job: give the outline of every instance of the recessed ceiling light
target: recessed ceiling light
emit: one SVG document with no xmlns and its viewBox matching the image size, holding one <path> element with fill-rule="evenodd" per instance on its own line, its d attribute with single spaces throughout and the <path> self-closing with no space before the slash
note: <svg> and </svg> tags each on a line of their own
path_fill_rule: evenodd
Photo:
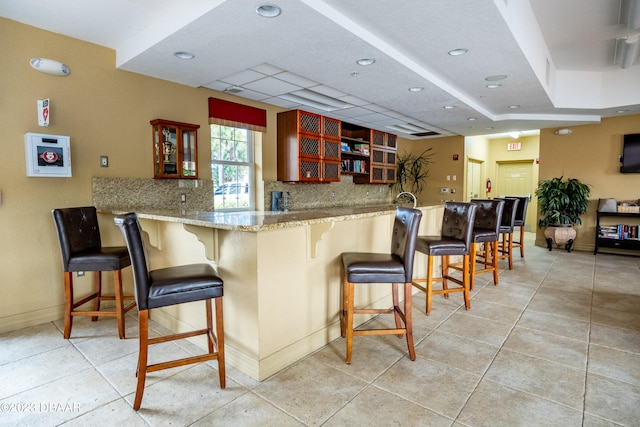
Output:
<svg viewBox="0 0 640 427">
<path fill-rule="evenodd" d="M 424 88 L 422 87 L 410 87 L 408 90 L 411 92 L 420 92 L 424 90 Z"/>
<path fill-rule="evenodd" d="M 466 120 L 471 121 L 475 121 L 478 119 L 474 117 L 470 117 Z"/>
<path fill-rule="evenodd" d="M 356 61 L 358 65 L 365 66 L 371 65 L 376 62 L 375 59 L 369 58 L 364 58 Z"/>
<path fill-rule="evenodd" d="M 180 52 L 175 52 L 174 55 L 175 56 L 180 59 L 189 60 L 194 58 L 195 56 L 195 55 L 189 52 L 179 51 Z"/>
<path fill-rule="evenodd" d="M 466 54 L 468 51 L 468 49 L 464 48 L 457 48 L 459 49 L 454 49 L 449 51 L 448 54 L 451 56 L 458 56 Z"/>
<path fill-rule="evenodd" d="M 516 109 L 520 108 L 520 105 L 510 105 L 509 108 L 512 109 Z"/>
<path fill-rule="evenodd" d="M 453 105 L 446 105 L 442 108 L 447 109 L 453 109 L 456 107 Z"/>
<path fill-rule="evenodd" d="M 487 88 L 492 89 L 498 88 L 502 86 L 503 85 L 496 83 L 492 83 L 494 84 L 490 84 L 486 86 Z"/>
<path fill-rule="evenodd" d="M 277 6 L 273 4 L 265 4 L 258 6 L 256 9 L 256 13 L 263 17 L 269 18 L 273 18 L 279 16 L 282 12 L 282 10 Z"/>
<path fill-rule="evenodd" d="M 616 110 L 616 113 L 625 113 L 629 111 L 630 110 L 622 109 L 620 110 Z"/>
<path fill-rule="evenodd" d="M 493 75 L 485 78 L 486 81 L 498 81 L 506 79 L 509 76 L 505 75 Z"/>
</svg>

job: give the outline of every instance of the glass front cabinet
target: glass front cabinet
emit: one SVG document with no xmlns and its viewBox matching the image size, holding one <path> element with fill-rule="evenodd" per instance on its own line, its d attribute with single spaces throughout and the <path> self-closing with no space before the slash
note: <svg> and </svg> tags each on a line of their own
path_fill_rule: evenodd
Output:
<svg viewBox="0 0 640 427">
<path fill-rule="evenodd" d="M 154 178 L 196 179 L 198 177 L 197 168 L 197 132 L 199 125 L 171 121 L 160 119 L 156 119 L 149 122 L 152 126 L 154 157 Z"/>
</svg>

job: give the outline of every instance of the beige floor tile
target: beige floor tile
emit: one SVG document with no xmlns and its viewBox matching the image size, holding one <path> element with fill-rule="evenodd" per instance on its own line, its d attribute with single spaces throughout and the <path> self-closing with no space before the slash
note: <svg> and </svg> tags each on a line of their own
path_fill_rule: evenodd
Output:
<svg viewBox="0 0 640 427">
<path fill-rule="evenodd" d="M 503 348 L 498 354 L 484 378 L 518 390 L 538 396 L 582 411 L 583 407 L 585 384 L 584 370 L 571 368 L 563 365 L 508 350 Z"/>
<path fill-rule="evenodd" d="M 497 346 L 502 345 L 512 328 L 511 324 L 504 323 L 479 317 L 473 315 L 472 310 L 468 312 L 459 312 L 450 317 L 438 330 L 440 331 L 483 342 L 490 345 Z"/>
<path fill-rule="evenodd" d="M 521 315 L 523 310 L 522 309 L 506 305 L 496 303 L 485 300 L 477 304 L 472 304 L 472 308 L 469 312 L 471 315 L 508 324 L 514 325 Z"/>
<path fill-rule="evenodd" d="M 584 370 L 586 366 L 587 358 L 587 347 L 589 343 L 543 332 L 528 329 L 516 326 L 504 345 L 504 348 L 512 350 L 521 353 Z"/>
<path fill-rule="evenodd" d="M 519 288 L 516 286 L 499 286 L 488 286 L 480 293 L 472 299 L 472 310 L 474 305 L 486 301 L 520 309 L 524 309 L 530 302 L 536 291 L 528 288 Z"/>
<path fill-rule="evenodd" d="M 623 329 L 628 329 L 636 331 L 640 331 L 640 315 L 636 314 L 612 310 L 603 309 L 594 307 L 592 311 L 592 322 L 596 324 L 600 324 Z"/>
<path fill-rule="evenodd" d="M 483 379 L 456 420 L 468 426 L 513 427 L 547 427 L 551 426 L 578 427 L 582 425 L 582 411 L 572 409 L 554 402 L 501 385 L 489 380 Z"/>
<path fill-rule="evenodd" d="M 462 408 L 480 380 L 480 377 L 418 356 L 415 362 L 404 358 L 373 382 L 375 386 L 429 409 L 446 417 L 454 419 Z"/>
<path fill-rule="evenodd" d="M 640 387 L 640 354 L 631 353 L 594 344 L 589 345 L 589 355 L 588 372 L 615 379 L 635 385 Z"/>
<path fill-rule="evenodd" d="M 317 352 L 309 358 L 323 363 L 331 367 L 360 379 L 368 383 L 372 382 L 407 353 L 406 340 L 396 338 L 388 341 L 398 341 L 392 346 L 388 345 L 381 336 L 368 337 L 364 336 L 360 337 L 354 337 L 352 360 L 352 364 L 347 364 L 345 360 L 346 354 L 346 339 L 342 338 L 334 341 Z"/>
<path fill-rule="evenodd" d="M 528 308 L 538 311 L 553 314 L 562 313 L 562 317 L 568 317 L 584 321 L 589 321 L 591 312 L 591 295 L 582 291 L 576 292 L 568 290 L 549 288 L 544 289 L 541 287 L 529 304 Z"/>
<path fill-rule="evenodd" d="M 537 311 L 530 309 L 526 309 L 516 325 L 526 328 L 559 335 L 565 337 L 583 341 L 589 341 L 589 322 Z"/>
<path fill-rule="evenodd" d="M 123 396 L 127 395 L 135 391 L 137 382 L 135 374 L 137 365 L 138 353 L 134 352 L 114 360 L 97 366 L 96 368 L 113 386 Z M 173 343 L 163 344 L 152 346 L 149 351 L 149 364 L 186 357 L 192 355 Z M 176 374 L 181 371 L 189 368 L 189 366 L 183 366 L 165 370 L 149 373 L 146 375 L 146 385 L 147 387 L 161 380 Z M 213 380 L 217 381 L 217 375 L 216 373 Z"/>
<path fill-rule="evenodd" d="M 43 324 L 21 329 L 0 335 L 0 365 L 7 363 L 16 361 L 55 349 L 71 345 L 70 341 L 62 339 L 62 334 L 53 323 L 49 322 Z"/>
<path fill-rule="evenodd" d="M 640 387 L 631 384 L 589 373 L 587 375 L 585 405 L 585 413 L 592 414 L 603 419 L 625 426 L 633 427 L 637 426 L 640 419 Z"/>
<path fill-rule="evenodd" d="M 345 373 L 325 365 L 311 358 L 307 358 L 302 361 L 270 378 L 254 389 L 256 394 L 307 425 L 314 426 L 320 425 L 333 415 L 340 408 L 352 399 L 366 387 L 367 383 Z"/>
<path fill-rule="evenodd" d="M 407 426 L 447 427 L 451 425 L 452 420 L 376 387 L 370 386 L 357 396 L 326 422 L 323 426 L 376 426 L 380 425 Z"/>
<path fill-rule="evenodd" d="M 11 362 L 0 366 L 0 377 L 2 380 L 2 387 L 0 387 L 0 399 L 6 398 L 22 392 L 26 391 L 91 368 L 91 366 L 81 354 L 71 346 L 66 346 L 61 348 L 38 354 L 29 358 L 21 359 L 15 362 Z"/>
<path fill-rule="evenodd" d="M 106 419 L 110 425 L 116 426 L 139 427 L 149 426 L 138 413 L 132 410 L 131 406 L 123 397 L 114 401 L 99 407 L 94 410 L 79 416 L 65 423 L 64 427 L 104 427 Z"/>
<path fill-rule="evenodd" d="M 220 388 L 217 372 L 207 364 L 199 364 L 190 366 L 172 376 L 145 387 L 141 408 L 138 412 L 142 418 L 152 426 L 188 425 L 203 418 L 211 413 L 236 399 L 246 392 L 244 388 L 228 379 L 225 390 Z M 125 397 L 131 405 L 134 397 L 133 393 Z"/>
<path fill-rule="evenodd" d="M 194 427 L 219 426 L 268 427 L 304 426 L 304 424 L 284 412 L 253 393 L 249 392 L 239 397 L 232 402 L 216 410 L 192 425 Z"/>
<path fill-rule="evenodd" d="M 499 347 L 490 345 L 477 341 L 438 331 L 435 331 L 418 345 L 416 351 L 420 356 L 451 367 L 456 368 L 475 375 L 483 375 L 497 354 Z"/>
<path fill-rule="evenodd" d="M 27 410 L 11 411 L 0 413 L 0 424 L 8 426 L 49 426 L 58 425 L 65 421 L 73 419 L 90 412 L 104 405 L 119 399 L 118 393 L 93 369 L 87 369 L 78 373 L 66 375 L 60 378 L 0 401 L 0 407 L 5 408 L 8 403 L 29 405 Z"/>
<path fill-rule="evenodd" d="M 583 427 L 618 427 L 621 425 L 612 422 L 587 413 L 585 413 L 583 420 Z"/>
<path fill-rule="evenodd" d="M 615 310 L 635 314 L 640 314 L 640 295 L 631 295 L 627 293 L 621 292 L 617 289 L 611 290 L 602 287 L 598 287 L 593 294 L 593 305 L 596 307 L 607 310 Z M 640 287 L 636 282 L 636 286 Z"/>
<path fill-rule="evenodd" d="M 632 330 L 616 328 L 598 324 L 593 324 L 591 327 L 591 343 L 622 350 L 638 354 L 640 354 L 640 331 L 632 331 Z"/>
</svg>

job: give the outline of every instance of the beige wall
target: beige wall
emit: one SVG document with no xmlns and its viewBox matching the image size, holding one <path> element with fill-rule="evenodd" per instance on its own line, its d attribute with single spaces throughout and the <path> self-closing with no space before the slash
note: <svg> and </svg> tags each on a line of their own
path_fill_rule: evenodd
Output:
<svg viewBox="0 0 640 427">
<path fill-rule="evenodd" d="M 398 153 L 401 154 L 407 152 L 418 155 L 428 148 L 432 148 L 431 152 L 433 154 L 429 168 L 429 174 L 426 187 L 422 193 L 417 196 L 420 203 L 440 202 L 446 200 L 463 201 L 463 194 L 465 165 L 464 156 L 464 137 L 460 136 L 447 137 L 419 140 L 411 140 L 399 138 L 398 147 Z M 456 194 L 439 194 L 440 187 L 456 188 Z M 455 182 L 446 180 L 447 175 L 452 179 L 453 174 L 458 178 Z M 458 154 L 458 160 L 453 160 L 453 154 Z"/>
<path fill-rule="evenodd" d="M 540 135 L 540 159 L 539 176 L 540 180 L 556 177 L 575 178 L 591 186 L 591 204 L 586 214 L 582 216 L 582 225 L 577 227 L 577 234 L 575 248 L 579 250 L 592 250 L 594 245 L 597 202 L 599 198 L 614 198 L 618 200 L 638 200 L 640 196 L 640 174 L 621 174 L 619 170 L 620 166 L 619 157 L 622 153 L 623 134 L 640 133 L 640 115 L 632 115 L 605 119 L 599 124 L 572 126 L 572 135 L 554 135 L 555 129 L 542 129 Z M 536 244 L 544 246 L 544 238 L 542 231 L 538 229 Z"/>
<path fill-rule="evenodd" d="M 58 245 L 50 212 L 54 208 L 92 204 L 92 177 L 121 177 L 152 178 L 151 119 L 159 118 L 199 124 L 199 172 L 201 178 L 211 179 L 207 100 L 211 96 L 237 101 L 237 97 L 206 89 L 194 88 L 115 69 L 115 51 L 0 18 L 0 38 L 6 60 L 2 64 L 2 78 L 0 82 L 0 127 L 3 131 L 0 161 L 0 188 L 2 199 L 0 210 L 0 332 L 61 317 L 63 300 L 61 264 Z M 28 132 L 71 136 L 72 178 L 26 178 L 23 135 Z M 262 168 L 263 179 L 276 180 L 276 154 L 275 149 L 276 113 L 283 109 L 244 100 L 243 103 L 267 109 L 268 131 L 263 135 Z M 33 70 L 28 63 L 31 57 L 47 57 L 67 63 L 72 73 L 65 77 L 47 75 Z M 50 127 L 39 127 L 37 123 L 37 99 L 51 98 Z M 109 155 L 109 168 L 99 167 L 99 155 Z M 111 281 L 111 275 L 106 275 L 107 286 Z M 83 286 L 85 277 L 77 282 Z"/>
</svg>

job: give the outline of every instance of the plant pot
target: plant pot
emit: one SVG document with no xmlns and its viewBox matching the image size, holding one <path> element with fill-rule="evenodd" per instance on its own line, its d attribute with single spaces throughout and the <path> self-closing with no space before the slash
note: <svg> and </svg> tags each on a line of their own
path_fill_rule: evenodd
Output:
<svg viewBox="0 0 640 427">
<path fill-rule="evenodd" d="M 576 231 L 572 225 L 553 225 L 545 228 L 544 234 L 546 239 L 547 245 L 548 250 L 551 251 L 553 243 L 560 245 L 565 245 L 565 249 L 567 252 L 571 252 L 571 249 L 576 236 Z"/>
</svg>

